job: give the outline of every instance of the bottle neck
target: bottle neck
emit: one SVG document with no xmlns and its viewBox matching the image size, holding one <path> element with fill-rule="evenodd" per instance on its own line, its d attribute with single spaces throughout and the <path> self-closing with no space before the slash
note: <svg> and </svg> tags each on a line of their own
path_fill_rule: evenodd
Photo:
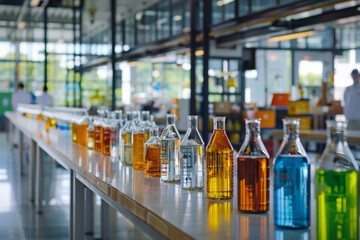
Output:
<svg viewBox="0 0 360 240">
<path fill-rule="evenodd" d="M 198 119 L 194 117 L 194 118 L 189 117 L 188 120 L 188 129 L 190 129 L 197 130 L 198 126 Z"/>
<path fill-rule="evenodd" d="M 246 125 L 246 136 L 250 138 L 256 138 L 260 137 L 260 122 L 255 122 L 255 121 L 253 122 L 247 122 Z"/>
<path fill-rule="evenodd" d="M 225 118 L 214 118 L 214 130 L 225 130 Z"/>
<path fill-rule="evenodd" d="M 285 125 L 284 128 L 284 138 L 295 139 L 299 138 L 299 126 L 295 124 L 294 125 L 290 124 L 292 125 L 288 124 L 290 125 Z"/>
<path fill-rule="evenodd" d="M 340 142 L 345 142 L 346 140 L 346 135 L 344 129 L 334 128 L 336 127 L 332 127 L 327 130 L 327 140 L 328 142 L 336 144 Z"/>
</svg>

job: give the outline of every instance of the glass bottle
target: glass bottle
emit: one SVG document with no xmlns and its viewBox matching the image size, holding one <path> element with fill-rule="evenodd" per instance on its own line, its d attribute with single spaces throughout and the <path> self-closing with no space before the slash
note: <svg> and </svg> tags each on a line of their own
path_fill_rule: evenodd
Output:
<svg viewBox="0 0 360 240">
<path fill-rule="evenodd" d="M 123 154 L 123 164 L 125 165 L 132 166 L 133 162 L 133 132 L 134 132 L 136 128 L 133 122 L 133 114 L 132 112 L 128 112 L 127 115 L 127 122 L 122 132 L 122 136 Z"/>
<path fill-rule="evenodd" d="M 94 150 L 100 152 L 101 152 L 102 148 L 102 144 L 101 146 L 102 141 L 101 139 L 103 134 L 103 130 L 102 121 L 100 117 L 97 117 L 94 122 L 94 131 L 95 135 L 94 142 Z"/>
<path fill-rule="evenodd" d="M 71 124 L 72 140 L 75 144 L 77 141 L 77 125 L 78 127 L 77 121 L 78 121 L 77 117 L 78 117 L 77 115 L 73 115 L 72 117 Z"/>
<path fill-rule="evenodd" d="M 145 160 L 144 171 L 147 176 L 154 177 L 160 177 L 161 175 L 161 162 L 160 158 L 161 148 L 161 141 L 159 135 L 159 127 L 155 127 L 151 129 L 151 136 L 145 144 Z"/>
<path fill-rule="evenodd" d="M 143 111 L 141 112 L 142 120 L 141 124 L 143 129 L 144 129 L 145 137 L 145 142 L 150 138 L 151 134 L 151 130 L 152 126 L 150 121 L 149 120 L 150 116 L 150 112 L 148 111 Z"/>
<path fill-rule="evenodd" d="M 206 169 L 207 173 L 206 175 L 207 197 L 209 199 L 221 200 L 222 199 L 231 199 L 233 196 L 233 187 L 234 165 L 234 151 L 232 146 L 226 134 L 225 129 L 225 117 L 213 117 L 214 125 L 214 131 L 208 144 L 206 148 Z"/>
<path fill-rule="evenodd" d="M 88 135 L 87 131 L 89 122 L 87 116 L 84 116 L 80 118 L 77 124 L 77 136 L 76 140 L 77 144 L 81 145 L 86 147 L 87 145 L 87 141 Z"/>
<path fill-rule="evenodd" d="M 88 134 L 87 145 L 88 149 L 93 149 L 94 147 L 94 126 L 93 121 L 95 120 L 91 117 L 90 116 L 89 121 L 87 132 Z"/>
<path fill-rule="evenodd" d="M 133 166 L 134 170 L 139 170 L 143 171 L 144 167 L 145 156 L 144 154 L 145 150 L 145 146 L 144 145 L 146 141 L 145 140 L 145 132 L 141 125 L 141 123 L 136 129 L 133 134 Z"/>
<path fill-rule="evenodd" d="M 310 226 L 310 165 L 308 157 L 299 139 L 299 119 L 283 119 L 284 137 L 279 150 L 274 160 L 274 193 L 273 197 L 274 205 L 274 223 L 277 227 L 298 229 L 302 228 L 306 228 Z"/>
<path fill-rule="evenodd" d="M 133 122 L 136 127 L 140 125 L 139 124 L 141 123 L 140 115 L 140 111 L 133 111 Z"/>
<path fill-rule="evenodd" d="M 181 185 L 183 189 L 190 190 L 202 190 L 204 183 L 204 164 L 203 166 L 204 158 L 204 143 L 200 134 L 198 130 L 198 116 L 187 116 L 188 124 L 188 128 L 184 136 L 181 141 L 180 146 L 181 157 L 180 161 L 181 173 Z"/>
<path fill-rule="evenodd" d="M 110 155 L 114 158 L 119 158 L 119 128 L 120 130 L 121 126 L 118 121 L 119 112 L 111 112 L 109 116 L 110 120 L 109 119 L 110 129 Z M 120 112 L 120 117 L 122 113 L 123 112 Z"/>
<path fill-rule="evenodd" d="M 268 211 L 269 203 L 269 155 L 261 139 L 260 128 L 260 123 L 261 119 L 245 119 L 246 131 L 246 136 L 244 142 L 241 147 L 238 154 L 237 159 L 238 172 L 237 176 L 238 180 L 238 207 L 239 211 L 250 212 L 255 213 Z"/>
<path fill-rule="evenodd" d="M 113 125 L 111 122 L 110 118 L 110 114 L 108 114 L 108 118 L 104 118 L 102 124 L 103 131 L 102 134 L 102 138 L 101 149 L 102 154 L 107 155 L 111 155 L 111 132 Z"/>
<path fill-rule="evenodd" d="M 167 124 L 160 137 L 161 141 L 161 156 L 160 154 L 161 162 L 161 180 L 165 182 L 176 182 L 180 181 L 181 176 L 180 175 L 180 141 L 181 137 L 175 125 L 175 114 L 167 114 L 166 118 L 167 120 Z"/>
<path fill-rule="evenodd" d="M 151 126 L 154 127 L 152 128 L 157 127 L 156 122 L 154 120 L 154 115 L 150 115 L 150 121 L 149 119 Z"/>
<path fill-rule="evenodd" d="M 321 240 L 324 239 L 359 239 L 358 194 L 359 185 L 358 180 L 358 172 L 359 168 L 348 146 L 346 139 L 346 131 L 347 123 L 345 122 L 327 120 L 327 143 L 324 151 L 319 160 L 316 175 L 316 188 L 317 210 L 317 238 Z"/>
</svg>

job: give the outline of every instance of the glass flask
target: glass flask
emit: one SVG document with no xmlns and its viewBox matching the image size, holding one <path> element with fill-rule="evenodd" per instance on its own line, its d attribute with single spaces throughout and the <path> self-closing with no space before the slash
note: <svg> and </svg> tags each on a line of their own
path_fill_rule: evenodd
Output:
<svg viewBox="0 0 360 240">
<path fill-rule="evenodd" d="M 77 144 L 81 145 L 86 147 L 87 145 L 88 132 L 87 132 L 89 121 L 87 116 L 84 116 L 80 118 L 77 123 L 77 135 L 76 140 Z"/>
<path fill-rule="evenodd" d="M 167 114 L 166 117 L 167 122 L 166 127 L 163 131 L 160 137 L 161 141 L 161 156 L 160 154 L 161 162 L 161 180 L 165 182 L 176 182 L 180 181 L 181 176 L 180 175 L 180 141 L 181 137 L 175 125 L 175 114 Z"/>
<path fill-rule="evenodd" d="M 133 122 L 136 127 L 140 125 L 139 124 L 141 123 L 140 115 L 140 111 L 133 111 Z"/>
<path fill-rule="evenodd" d="M 327 143 L 324 151 L 319 160 L 316 175 L 316 189 L 317 211 L 317 238 L 321 240 L 324 239 L 359 239 L 358 198 L 358 191 L 359 187 L 358 178 L 358 172 L 359 168 L 349 147 L 346 140 L 346 132 L 347 122 L 327 120 Z"/>
<path fill-rule="evenodd" d="M 152 125 L 150 121 L 149 122 L 150 116 L 150 112 L 148 111 L 143 111 L 141 112 L 142 120 L 141 125 L 144 130 L 145 136 L 145 143 L 148 140 L 151 135 L 151 131 Z"/>
<path fill-rule="evenodd" d="M 250 212 L 255 213 L 268 211 L 269 203 L 269 155 L 261 139 L 260 128 L 260 123 L 261 119 L 245 119 L 246 131 L 246 136 L 237 156 L 238 172 L 237 176 L 238 182 L 238 207 L 239 211 Z"/>
<path fill-rule="evenodd" d="M 145 158 L 144 151 L 145 153 L 144 145 L 146 141 L 145 140 L 145 132 L 140 123 L 133 133 L 133 166 L 134 170 L 139 170 L 143 171 L 144 167 L 144 162 Z"/>
<path fill-rule="evenodd" d="M 198 116 L 187 116 L 188 128 L 184 136 L 181 141 L 180 146 L 180 150 L 181 156 L 180 160 L 181 176 L 181 188 L 188 190 L 202 190 L 204 183 L 204 164 L 203 166 L 204 158 L 204 143 L 200 134 L 198 130 Z"/>
<path fill-rule="evenodd" d="M 147 176 L 154 177 L 160 177 L 161 175 L 161 162 L 160 158 L 161 148 L 161 141 L 159 135 L 159 127 L 155 127 L 151 129 L 151 136 L 145 144 L 145 160 L 144 171 Z"/>
<path fill-rule="evenodd" d="M 136 128 L 133 122 L 133 112 L 128 112 L 127 115 L 127 122 L 123 129 L 122 134 L 123 155 L 123 162 L 121 162 L 125 165 L 132 166 L 133 162 L 133 132 L 134 132 Z"/>
<path fill-rule="evenodd" d="M 213 120 L 214 130 L 210 140 L 206 148 L 206 172 L 207 170 L 206 178 L 207 198 L 210 199 L 220 200 L 223 199 L 231 199 L 233 196 L 233 187 L 234 165 L 234 151 L 232 146 L 226 134 L 225 129 L 225 117 L 214 117 Z"/>
<path fill-rule="evenodd" d="M 154 116 L 152 115 L 150 115 L 150 121 L 149 119 L 151 126 L 154 127 L 152 128 L 157 127 L 156 122 L 154 120 Z"/>
<path fill-rule="evenodd" d="M 300 141 L 299 134 L 299 119 L 283 119 L 284 137 L 279 150 L 274 160 L 274 190 L 273 194 L 274 208 L 274 223 L 276 227 L 298 229 L 310 227 L 310 165 L 308 157 Z"/>
<path fill-rule="evenodd" d="M 94 121 L 92 117 L 89 117 L 89 122 L 87 132 L 88 133 L 87 136 L 88 137 L 87 141 L 87 145 L 88 149 L 93 149 L 94 147 L 94 126 L 93 121 Z"/>
</svg>

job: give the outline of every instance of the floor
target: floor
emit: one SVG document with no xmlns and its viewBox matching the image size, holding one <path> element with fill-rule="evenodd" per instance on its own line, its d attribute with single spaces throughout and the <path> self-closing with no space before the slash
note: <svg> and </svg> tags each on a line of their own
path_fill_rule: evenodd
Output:
<svg viewBox="0 0 360 240">
<path fill-rule="evenodd" d="M 44 213 L 40 215 L 36 213 L 34 205 L 29 201 L 28 192 L 28 179 L 27 175 L 20 177 L 18 162 L 18 150 L 13 148 L 8 139 L 5 133 L 0 133 L 0 239 L 25 239 L 29 240 L 38 239 L 52 239 L 56 240 L 69 239 L 69 219 L 70 179 L 70 175 L 68 171 L 56 165 L 55 161 L 45 156 L 44 171 Z M 151 238 L 114 210 L 110 208 L 110 239 L 151 239 Z M 95 239 L 99 238 L 100 232 L 100 198 L 96 197 L 94 213 L 95 213 L 94 236 L 88 236 L 87 239 Z M 28 159 L 28 153 L 26 153 L 26 159 Z"/>
</svg>

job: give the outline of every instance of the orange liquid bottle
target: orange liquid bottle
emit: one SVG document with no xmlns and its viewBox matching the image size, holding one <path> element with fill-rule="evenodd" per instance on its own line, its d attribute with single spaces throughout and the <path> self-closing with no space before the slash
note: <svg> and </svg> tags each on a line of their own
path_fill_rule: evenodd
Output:
<svg viewBox="0 0 360 240">
<path fill-rule="evenodd" d="M 94 135 L 95 133 L 94 142 L 94 150 L 100 152 L 101 152 L 102 148 L 102 133 L 103 129 L 102 128 L 100 119 L 96 119 L 94 123 Z"/>
<path fill-rule="evenodd" d="M 144 171 L 147 176 L 154 177 L 161 177 L 161 162 L 160 158 L 161 150 L 161 140 L 158 134 L 158 127 L 156 127 L 152 129 L 151 137 L 149 139 L 145 144 L 145 158 Z"/>
<path fill-rule="evenodd" d="M 214 131 L 206 149 L 206 169 L 207 173 L 206 177 L 207 189 L 207 198 L 210 199 L 220 200 L 225 199 L 231 199 L 233 196 L 233 189 L 234 163 L 233 159 L 234 151 L 232 146 L 226 134 L 225 129 L 225 117 L 214 117 Z"/>
<path fill-rule="evenodd" d="M 50 126 L 51 122 L 50 124 L 50 118 L 46 118 L 45 124 L 46 132 L 49 132 Z"/>
<path fill-rule="evenodd" d="M 87 131 L 88 125 L 87 123 L 85 124 L 79 124 L 77 127 L 77 143 L 82 146 L 87 146 L 87 137 L 88 139 L 87 133 L 88 135 Z"/>
<path fill-rule="evenodd" d="M 73 122 L 71 123 L 72 127 L 72 141 L 76 143 L 77 141 L 77 126 L 79 126 L 75 123 Z"/>
<path fill-rule="evenodd" d="M 106 124 L 103 128 L 102 141 L 101 148 L 102 146 L 102 154 L 106 155 L 110 155 L 111 151 L 111 128 L 107 125 Z"/>
<path fill-rule="evenodd" d="M 237 157 L 238 169 L 238 210 L 246 212 L 259 213 L 268 211 L 269 205 L 269 156 L 262 142 L 260 134 L 260 119 L 246 119 L 246 137 Z"/>
<path fill-rule="evenodd" d="M 144 168 L 145 157 L 144 154 L 145 134 L 143 130 L 142 129 L 138 129 L 137 131 L 133 133 L 133 166 L 134 170 L 143 170 Z"/>
</svg>

